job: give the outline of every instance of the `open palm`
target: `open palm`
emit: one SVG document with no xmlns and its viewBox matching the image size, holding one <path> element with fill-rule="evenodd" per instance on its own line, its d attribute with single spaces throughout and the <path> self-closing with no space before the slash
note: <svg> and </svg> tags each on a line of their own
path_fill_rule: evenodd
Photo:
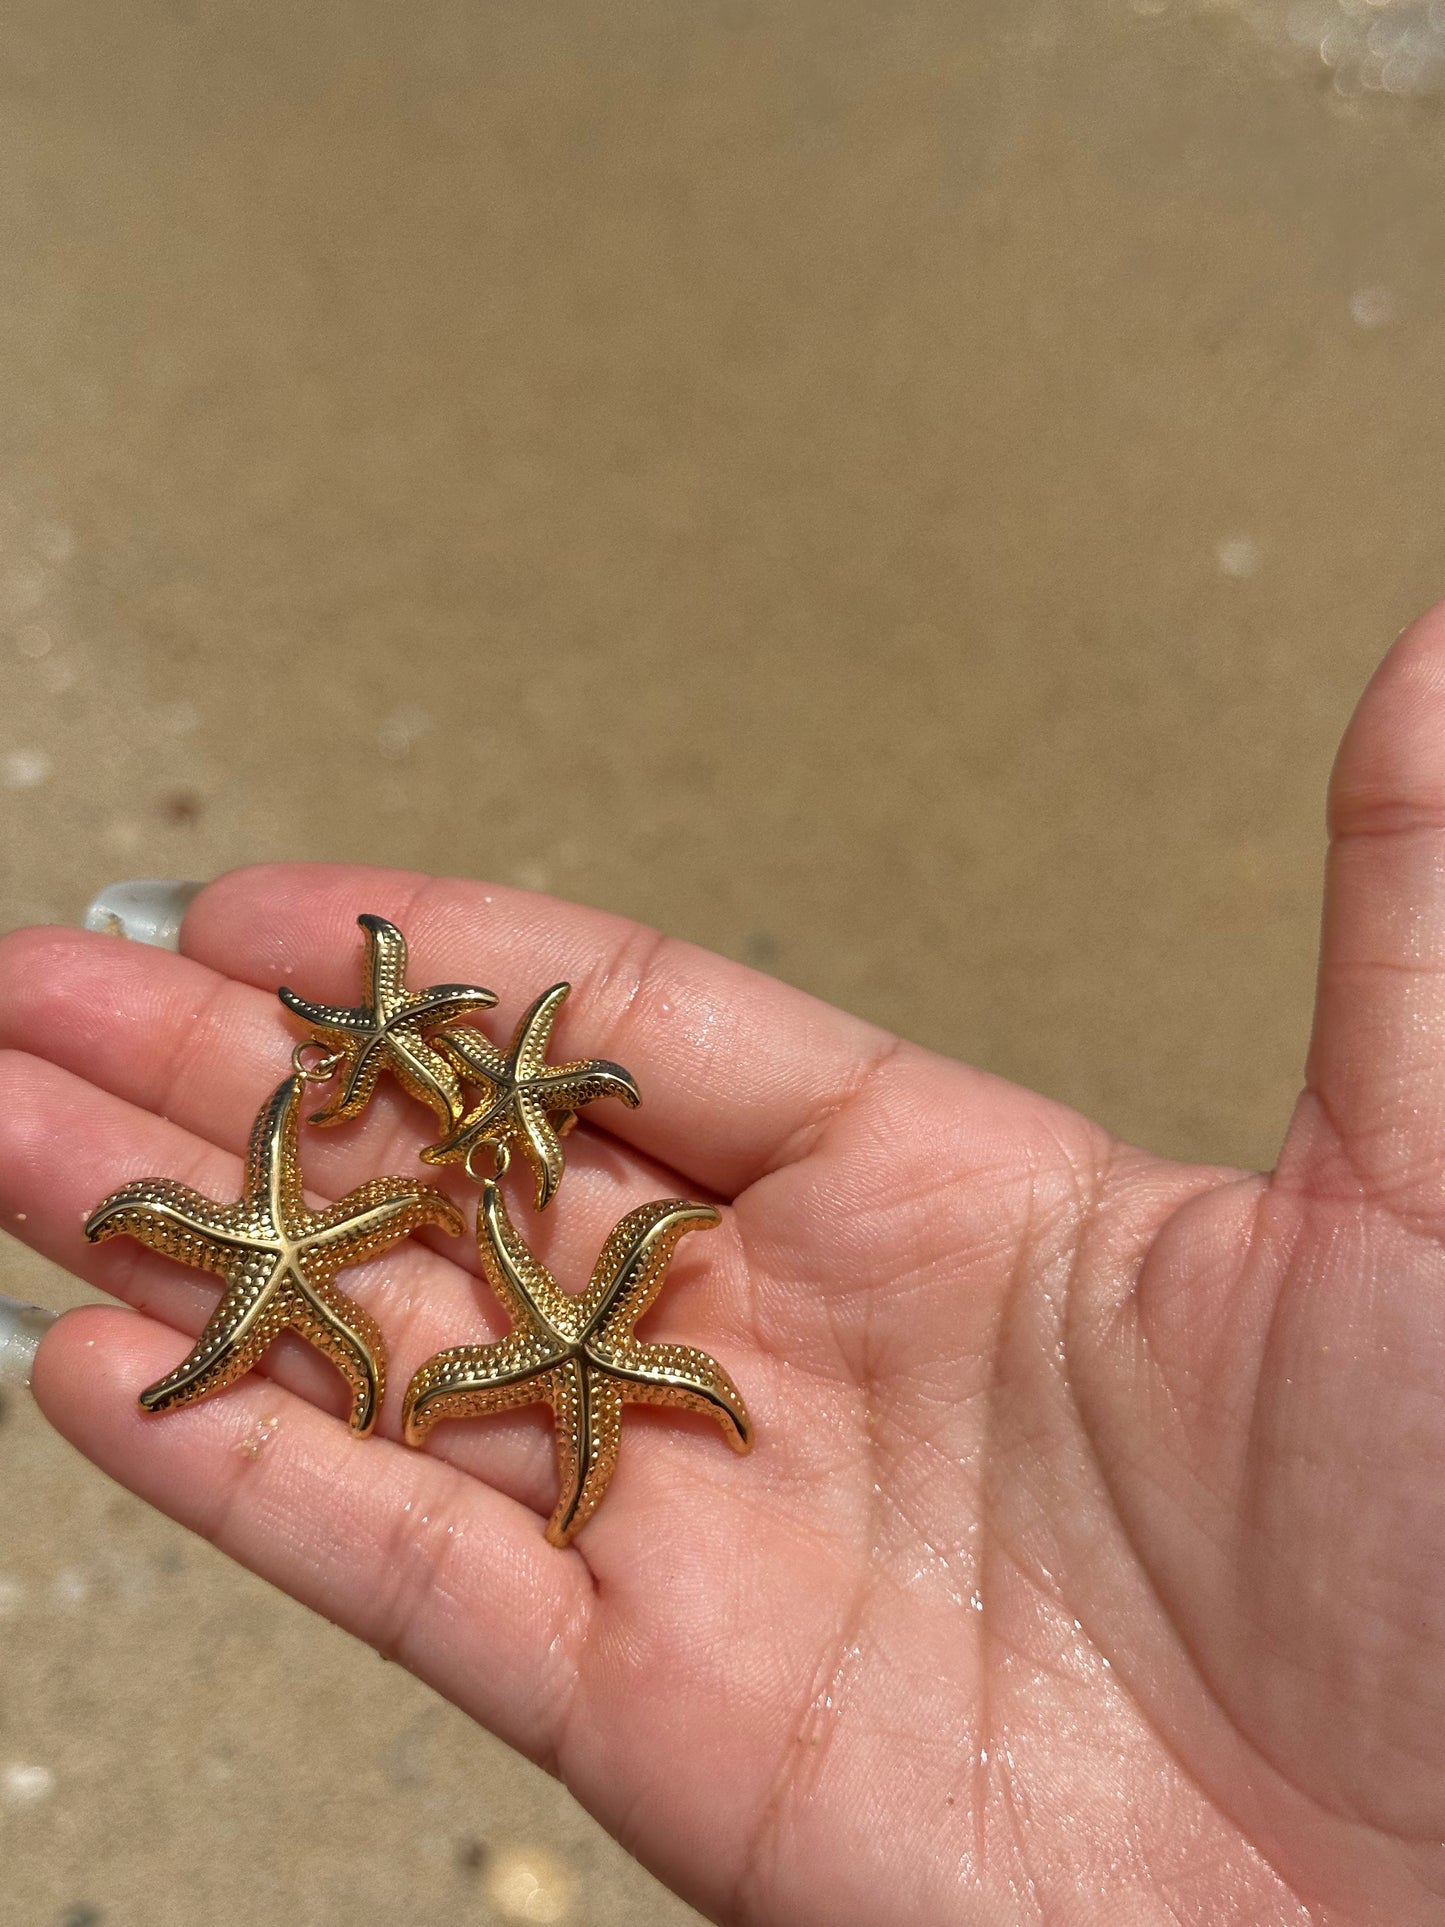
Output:
<svg viewBox="0 0 1445 1927">
<path fill-rule="evenodd" d="M 115 1477 L 394 1658 L 562 1777 L 605 1824 L 677 1890 L 722 1920 L 785 1926 L 1380 1923 L 1445 1921 L 1445 709 L 1445 613 L 1401 641 L 1367 696 L 1338 766 L 1320 1010 L 1307 1088 L 1274 1177 L 1161 1162 L 1041 1098 L 912 1047 L 755 974 L 604 915 L 506 889 L 372 870 L 280 866 L 222 877 L 192 905 L 179 957 L 69 931 L 18 932 L 0 953 L 0 1210 L 35 1246 L 144 1312 L 77 1311 L 41 1347 L 34 1386 L 51 1421 Z M 517 1226 L 565 1287 L 581 1289 L 613 1223 L 645 1199 L 680 1193 L 723 1204 L 722 1228 L 685 1239 L 642 1334 L 702 1347 L 730 1371 L 750 1405 L 758 1448 L 739 1460 L 700 1417 L 627 1407 L 619 1467 L 605 1504 L 566 1552 L 542 1538 L 557 1484 L 549 1415 L 534 1409 L 436 1428 L 423 1454 L 399 1442 L 401 1389 L 430 1353 L 504 1333 L 473 1244 L 432 1231 L 343 1280 L 386 1332 L 393 1368 L 378 1438 L 349 1436 L 341 1380 L 292 1338 L 224 1396 L 156 1420 L 136 1411 L 136 1393 L 175 1365 L 215 1302 L 215 1283 L 128 1242 L 87 1248 L 80 1223 L 102 1192 L 155 1173 L 234 1198 L 248 1127 L 296 1037 L 273 993 L 283 979 L 342 1002 L 354 991 L 356 914 L 389 916 L 410 936 L 416 983 L 470 976 L 502 992 L 506 1020 L 555 978 L 573 980 L 557 1054 L 615 1057 L 638 1078 L 642 1109 L 597 1103 L 569 1144 L 563 1192 L 541 1218 L 511 1178 Z M 427 1114 L 389 1091 L 360 1124 L 302 1137 L 308 1184 L 329 1199 L 382 1171 L 418 1174 Z"/>
</svg>

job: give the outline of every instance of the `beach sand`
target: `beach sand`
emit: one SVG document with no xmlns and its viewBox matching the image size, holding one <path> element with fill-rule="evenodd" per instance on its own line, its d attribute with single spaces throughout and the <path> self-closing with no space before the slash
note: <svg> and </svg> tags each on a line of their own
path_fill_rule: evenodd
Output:
<svg viewBox="0 0 1445 1927">
<path fill-rule="evenodd" d="M 1328 762 L 1359 688 L 1398 626 L 1441 591 L 1443 123 L 1427 46 L 1405 86 L 1369 85 L 1347 7 L 1330 64 L 1273 9 L 1124 3 L 600 0 L 503 10 L 446 0 L 84 7 L 75 0 L 11 0 L 0 45 L 0 924 L 69 920 L 114 876 L 200 877 L 260 857 L 354 858 L 497 878 L 613 907 L 749 961 L 938 1048 L 1043 1088 L 1161 1151 L 1267 1165 L 1289 1114 L 1308 1033 Z M 550 1783 L 417 1684 L 112 1489 L 11 1396 L 0 1424 L 0 1828 L 5 1920 L 21 1927 L 340 1927 L 359 1918 L 658 1927 L 690 1919 Z M 0 1289 L 64 1304 L 78 1292 L 7 1241 Z"/>
</svg>

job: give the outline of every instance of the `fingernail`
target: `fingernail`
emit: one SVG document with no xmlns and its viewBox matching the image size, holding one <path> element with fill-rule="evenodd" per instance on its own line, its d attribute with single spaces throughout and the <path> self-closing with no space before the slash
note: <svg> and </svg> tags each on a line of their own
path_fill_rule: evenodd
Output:
<svg viewBox="0 0 1445 1927">
<path fill-rule="evenodd" d="M 55 1321 L 57 1314 L 44 1308 L 0 1294 L 0 1385 L 28 1388 L 34 1356 L 45 1333 Z"/>
<path fill-rule="evenodd" d="M 117 882 L 105 886 L 89 905 L 84 915 L 84 928 L 173 951 L 178 949 L 180 928 L 186 909 L 203 886 L 200 882 L 148 879 Z"/>
</svg>

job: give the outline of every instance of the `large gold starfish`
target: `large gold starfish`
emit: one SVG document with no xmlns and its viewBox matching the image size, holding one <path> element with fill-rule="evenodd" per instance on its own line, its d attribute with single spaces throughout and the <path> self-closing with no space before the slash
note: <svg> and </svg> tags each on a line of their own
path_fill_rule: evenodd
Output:
<svg viewBox="0 0 1445 1927">
<path fill-rule="evenodd" d="M 369 1100 L 383 1066 L 390 1070 L 409 1093 L 436 1111 L 446 1129 L 455 1128 L 466 1107 L 454 1062 L 426 1034 L 464 1013 L 493 1007 L 498 999 L 489 989 L 448 983 L 412 993 L 406 990 L 407 942 L 398 928 L 383 918 L 364 914 L 357 919 L 364 933 L 363 1002 L 358 1008 L 311 1003 L 284 985 L 278 993 L 284 1005 L 316 1030 L 318 1040 L 337 1055 L 346 1074 L 338 1091 L 310 1120 L 326 1126 L 358 1116 Z"/>
<path fill-rule="evenodd" d="M 598 1098 L 613 1095 L 635 1109 L 641 1100 L 635 1081 L 623 1067 L 607 1060 L 579 1060 L 551 1067 L 545 1062 L 551 1031 L 570 986 L 561 982 L 542 994 L 521 1019 L 505 1052 L 497 1050 L 482 1033 L 465 1026 L 446 1032 L 437 1040 L 461 1067 L 463 1076 L 484 1086 L 485 1096 L 442 1140 L 420 1152 L 426 1163 L 443 1164 L 465 1160 L 477 1144 L 519 1145 L 535 1172 L 537 1209 L 544 1209 L 556 1191 L 565 1166 L 560 1138 L 575 1120 L 577 1110 Z"/>
<path fill-rule="evenodd" d="M 104 1199 L 85 1224 L 84 1235 L 94 1243 L 125 1234 L 179 1262 L 212 1272 L 226 1281 L 220 1302 L 190 1354 L 175 1369 L 140 1394 L 139 1404 L 150 1413 L 190 1404 L 222 1389 L 249 1371 L 280 1332 L 290 1327 L 333 1361 L 352 1389 L 351 1429 L 364 1437 L 375 1423 L 385 1383 L 385 1346 L 375 1321 L 332 1283 L 336 1272 L 377 1255 L 423 1224 L 437 1224 L 456 1236 L 466 1227 L 458 1211 L 432 1187 L 401 1176 L 376 1179 L 352 1191 L 326 1211 L 314 1212 L 305 1205 L 297 1148 L 297 1111 L 302 1079 L 291 1077 L 279 1086 L 256 1119 L 249 1146 L 242 1198 L 219 1204 L 170 1179 L 135 1180 Z"/>
<path fill-rule="evenodd" d="M 536 1402 L 550 1403 L 555 1417 L 561 1495 L 545 1532 L 551 1543 L 563 1547 L 595 1510 L 616 1467 L 624 1402 L 674 1406 L 714 1418 L 736 1450 L 746 1453 L 752 1442 L 751 1424 L 742 1397 L 724 1369 L 702 1351 L 675 1344 L 650 1344 L 637 1340 L 632 1328 L 659 1293 L 673 1251 L 684 1232 L 720 1222 L 714 1207 L 668 1199 L 644 1205 L 621 1220 L 608 1238 L 584 1294 L 567 1294 L 521 1241 L 508 1215 L 496 1180 L 484 1181 L 478 1220 L 478 1246 L 485 1274 L 514 1323 L 510 1336 L 496 1343 L 441 1351 L 418 1369 L 405 1394 L 403 1416 L 406 1442 L 420 1447 L 434 1423 L 449 1418 L 481 1416 Z"/>
</svg>

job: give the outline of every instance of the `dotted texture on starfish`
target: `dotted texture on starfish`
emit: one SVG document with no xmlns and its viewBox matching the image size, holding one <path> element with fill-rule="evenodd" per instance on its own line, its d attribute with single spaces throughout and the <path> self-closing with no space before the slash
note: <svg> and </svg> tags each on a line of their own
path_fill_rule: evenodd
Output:
<svg viewBox="0 0 1445 1927">
<path fill-rule="evenodd" d="M 413 992 L 406 990 L 407 942 L 398 928 L 379 916 L 365 914 L 357 918 L 363 933 L 363 1001 L 354 1007 L 313 1003 L 283 984 L 277 993 L 284 1005 L 313 1029 L 314 1039 L 338 1060 L 339 1088 L 309 1121 L 331 1126 L 360 1115 L 373 1095 L 381 1071 L 388 1070 L 412 1096 L 431 1108 L 448 1131 L 458 1124 L 466 1107 L 455 1063 L 431 1036 L 438 1027 L 471 1012 L 494 1007 L 495 993 L 476 985 L 444 984 Z"/>
<path fill-rule="evenodd" d="M 465 1160 L 479 1143 L 520 1147 L 535 1173 L 537 1209 L 547 1207 L 565 1170 L 561 1139 L 583 1107 L 603 1097 L 616 1097 L 633 1109 L 642 1101 L 635 1081 L 623 1067 L 608 1060 L 586 1059 L 551 1066 L 545 1061 L 552 1029 L 570 986 L 561 982 L 542 994 L 522 1017 L 505 1052 L 497 1049 L 482 1033 L 467 1025 L 443 1033 L 437 1042 L 455 1062 L 463 1078 L 483 1090 L 481 1100 L 445 1138 L 421 1151 L 422 1160 L 437 1165 Z"/>
<path fill-rule="evenodd" d="M 559 1499 L 546 1531 L 553 1544 L 564 1546 L 598 1507 L 615 1468 L 620 1447 L 622 1406 L 630 1401 L 704 1413 L 717 1423 L 734 1449 L 745 1453 L 752 1443 L 751 1424 L 741 1394 L 725 1370 L 707 1354 L 688 1346 L 641 1342 L 631 1329 L 657 1297 L 679 1239 L 689 1230 L 717 1225 L 720 1215 L 713 1207 L 674 1199 L 651 1202 L 626 1215 L 610 1234 L 584 1293 L 567 1294 L 521 1240 L 511 1222 L 497 1181 L 486 1181 L 478 1219 L 478 1248 L 485 1274 L 512 1321 L 512 1331 L 497 1343 L 452 1348 L 429 1359 L 412 1378 L 402 1406 L 405 1438 L 421 1446 L 433 1425 L 444 1419 L 482 1416 L 533 1403 L 547 1403 L 554 1413 L 559 1474 Z"/>
<path fill-rule="evenodd" d="M 305 1203 L 297 1147 L 297 1117 L 301 1078 L 283 1081 L 262 1109 L 252 1131 L 242 1198 L 220 1204 L 169 1178 L 143 1179 L 126 1184 L 102 1201 L 85 1224 L 84 1236 L 96 1244 L 124 1234 L 172 1260 L 218 1275 L 226 1289 L 193 1349 L 175 1369 L 139 1395 L 142 1409 L 155 1413 L 196 1402 L 221 1390 L 252 1369 L 281 1330 L 292 1329 L 335 1364 L 352 1391 L 351 1427 L 364 1436 L 374 1425 L 385 1385 L 385 1345 L 375 1320 L 333 1283 L 338 1271 L 376 1256 L 425 1223 L 459 1235 L 465 1224 L 454 1206 L 432 1187 L 403 1177 L 381 1177 L 363 1185 L 326 1210 L 312 1211 Z"/>
</svg>

